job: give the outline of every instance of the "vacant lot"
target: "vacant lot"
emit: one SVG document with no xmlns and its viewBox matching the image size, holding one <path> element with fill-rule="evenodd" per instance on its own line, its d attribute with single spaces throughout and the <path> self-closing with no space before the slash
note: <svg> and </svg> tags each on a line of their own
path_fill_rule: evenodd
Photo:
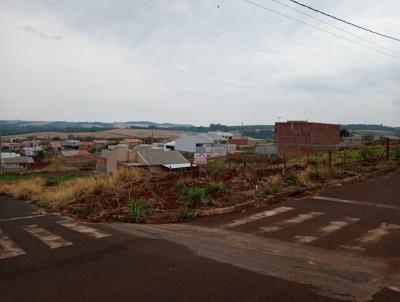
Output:
<svg viewBox="0 0 400 302">
<path fill-rule="evenodd" d="M 323 188 L 328 185 L 335 185 L 339 182 L 347 183 L 349 179 L 360 180 L 372 175 L 400 167 L 400 148 L 393 148 L 390 159 L 386 160 L 384 147 L 380 146 L 370 146 L 355 150 L 333 153 L 331 159 L 325 154 L 283 163 L 282 160 L 250 155 L 237 156 L 211 162 L 207 167 L 190 171 L 165 175 L 156 175 L 149 172 L 134 169 L 122 170 L 111 176 L 101 175 L 62 180 L 46 179 L 42 177 L 34 177 L 17 182 L 5 179 L 3 184 L 0 184 L 0 194 L 8 194 L 19 199 L 25 199 L 50 210 L 60 212 L 93 221 L 113 220 L 139 222 L 168 222 L 189 219 L 205 213 L 211 213 L 222 208 L 234 210 L 243 203 L 250 201 L 252 205 L 274 203 L 284 197 L 296 194 L 304 194 Z"/>
</svg>

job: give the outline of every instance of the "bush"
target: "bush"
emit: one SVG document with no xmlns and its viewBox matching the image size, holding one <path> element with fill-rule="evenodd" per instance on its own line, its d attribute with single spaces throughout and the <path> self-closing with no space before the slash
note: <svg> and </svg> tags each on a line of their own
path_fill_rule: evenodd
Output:
<svg viewBox="0 0 400 302">
<path fill-rule="evenodd" d="M 136 223 L 140 222 L 150 214 L 152 210 L 150 204 L 147 200 L 143 198 L 138 198 L 140 199 L 136 199 L 131 202 L 130 211 L 128 215 L 128 218 L 130 222 L 132 222 Z"/>
<path fill-rule="evenodd" d="M 295 173 L 297 172 L 290 171 L 286 176 L 286 178 L 285 179 L 288 184 L 298 186 L 298 185 L 302 185 L 300 180 L 299 179 L 297 174 Z"/>
<path fill-rule="evenodd" d="M 227 188 L 223 182 L 211 182 L 205 189 L 207 194 L 223 193 L 227 193 L 230 191 L 229 188 Z"/>
<path fill-rule="evenodd" d="M 363 158 L 364 162 L 366 160 L 370 160 L 377 159 L 378 155 L 376 150 L 372 148 L 365 146 L 364 146 L 359 150 L 359 154 L 362 160 Z"/>
<path fill-rule="evenodd" d="M 316 166 L 314 167 L 310 167 L 308 168 L 304 171 L 306 179 L 313 180 L 325 181 L 333 177 L 335 177 L 338 172 L 335 168 L 331 168 L 324 166 Z"/>
<path fill-rule="evenodd" d="M 270 196 L 276 194 L 280 191 L 280 187 L 276 186 L 277 185 L 272 185 L 264 184 L 264 185 L 258 188 L 258 195 L 265 197 Z"/>
<path fill-rule="evenodd" d="M 400 147 L 395 147 L 392 152 L 393 152 L 393 155 L 395 159 L 400 159 Z"/>
<path fill-rule="evenodd" d="M 184 221 L 189 219 L 193 219 L 197 217 L 200 213 L 200 210 L 196 209 L 189 209 L 185 204 L 180 210 L 178 214 L 177 219 L 179 221 Z"/>
<path fill-rule="evenodd" d="M 234 193 L 231 193 L 229 196 L 230 203 L 233 205 L 239 204 L 243 202 L 243 198 L 239 195 Z"/>
<path fill-rule="evenodd" d="M 208 195 L 205 188 L 195 187 L 185 187 L 185 188 L 181 190 L 181 196 L 182 200 L 190 206 L 192 207 L 197 205 L 200 204 L 207 204 L 212 203 L 212 200 Z"/>
</svg>

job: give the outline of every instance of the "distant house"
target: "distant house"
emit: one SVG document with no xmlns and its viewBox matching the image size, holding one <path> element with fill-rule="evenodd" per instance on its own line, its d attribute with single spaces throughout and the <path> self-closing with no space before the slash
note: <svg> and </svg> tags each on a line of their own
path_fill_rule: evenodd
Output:
<svg viewBox="0 0 400 302">
<path fill-rule="evenodd" d="M 34 163 L 34 161 L 31 157 L 21 156 L 17 156 L 19 157 L 15 157 L 3 158 L 2 156 L 1 160 L 0 164 L 1 164 L 3 169 L 24 169 L 28 168 L 29 165 Z"/>
<path fill-rule="evenodd" d="M 49 142 L 47 146 L 47 150 L 48 152 L 57 153 L 63 150 L 63 149 L 62 145 L 58 142 L 50 141 L 52 142 Z"/>
<path fill-rule="evenodd" d="M 269 155 L 267 156 L 277 155 L 277 147 L 274 145 L 258 145 L 256 146 L 255 147 L 255 152 L 256 154 Z"/>
<path fill-rule="evenodd" d="M 339 145 L 340 148 L 352 148 L 361 145 L 363 142 L 363 137 L 360 135 L 353 135 L 355 136 L 345 137 L 341 138 Z"/>
<path fill-rule="evenodd" d="M 108 144 L 108 140 L 95 140 L 93 141 L 96 147 L 103 146 L 104 146 Z"/>
<path fill-rule="evenodd" d="M 61 143 L 64 148 L 74 149 L 78 149 L 81 143 L 79 140 L 66 140 Z"/>
<path fill-rule="evenodd" d="M 128 145 L 128 146 L 131 150 L 133 147 L 138 145 L 142 143 L 142 140 L 141 140 L 137 138 L 125 138 L 127 139 L 124 139 L 119 143 L 123 144 Z"/>
<path fill-rule="evenodd" d="M 221 132 L 209 132 L 207 133 L 202 133 L 194 135 L 184 135 L 175 140 L 175 144 L 174 149 L 178 151 L 194 153 L 201 153 L 206 154 L 212 156 L 216 156 L 225 155 L 228 153 L 234 153 L 236 150 L 236 145 L 232 144 L 229 144 L 229 140 L 232 134 Z"/>
<path fill-rule="evenodd" d="M 44 152 L 43 147 L 39 146 L 35 146 L 33 147 L 23 147 L 21 151 L 21 154 L 32 157 L 38 156 Z"/>
<path fill-rule="evenodd" d="M 86 141 L 88 142 L 84 141 L 86 142 L 81 142 L 79 146 L 79 149 L 84 150 L 91 150 L 95 147 L 95 143 L 94 142 Z"/>
<path fill-rule="evenodd" d="M 115 172 L 120 168 L 141 168 L 156 172 L 162 172 L 179 169 L 189 168 L 191 165 L 187 159 L 182 156 L 180 152 L 162 149 L 154 149 L 147 145 L 138 146 L 134 149 L 130 149 L 125 145 L 119 145 L 119 147 L 112 150 L 102 150 L 102 156 L 98 158 L 97 165 L 97 171 L 111 173 Z"/>
</svg>

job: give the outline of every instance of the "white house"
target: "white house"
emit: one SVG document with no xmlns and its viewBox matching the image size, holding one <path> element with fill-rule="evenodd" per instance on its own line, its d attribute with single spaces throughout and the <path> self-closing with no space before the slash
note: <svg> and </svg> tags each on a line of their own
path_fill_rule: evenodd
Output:
<svg viewBox="0 0 400 302">
<path fill-rule="evenodd" d="M 43 152 L 43 148 L 40 146 L 35 146 L 33 147 L 24 147 L 21 152 L 22 152 L 23 155 L 28 156 L 37 156 L 41 153 Z"/>
<path fill-rule="evenodd" d="M 201 133 L 194 135 L 184 135 L 179 138 L 175 140 L 175 150 L 183 152 L 198 153 L 206 154 L 212 156 L 222 156 L 228 153 L 234 153 L 236 150 L 236 145 L 232 144 L 229 144 L 229 139 L 232 135 L 228 133 L 218 132 L 210 132 L 206 133 Z"/>
</svg>

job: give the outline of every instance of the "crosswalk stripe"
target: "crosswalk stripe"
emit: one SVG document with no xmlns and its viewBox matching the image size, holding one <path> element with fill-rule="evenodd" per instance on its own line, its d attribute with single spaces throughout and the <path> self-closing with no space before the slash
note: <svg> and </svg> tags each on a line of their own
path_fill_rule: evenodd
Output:
<svg viewBox="0 0 400 302">
<path fill-rule="evenodd" d="M 264 218 L 269 217 L 286 212 L 292 210 L 294 208 L 282 206 L 284 207 L 279 207 L 274 209 L 258 213 L 255 214 L 250 216 L 234 220 L 233 221 L 232 223 L 227 224 L 227 227 L 234 227 L 253 222 Z"/>
<path fill-rule="evenodd" d="M 296 224 L 304 222 L 319 216 L 323 215 L 325 213 L 319 212 L 310 212 L 306 213 L 300 214 L 296 216 L 276 223 L 266 227 L 260 227 L 260 230 L 264 233 L 269 233 L 278 231 L 284 228 L 287 228 L 292 226 Z"/>
<path fill-rule="evenodd" d="M 64 220 L 62 221 L 58 221 L 58 223 L 64 227 L 71 229 L 78 232 L 89 236 L 98 239 L 103 238 L 111 236 L 112 235 L 98 230 L 94 228 L 84 225 L 72 221 Z"/>
<path fill-rule="evenodd" d="M 376 243 L 384 237 L 394 232 L 395 231 L 400 229 L 399 225 L 390 224 L 386 223 L 382 223 L 378 228 L 372 229 L 368 231 L 359 237 L 353 240 L 351 244 L 347 245 L 342 245 L 341 247 L 348 250 L 364 251 L 366 248 Z"/>
<path fill-rule="evenodd" d="M 396 292 L 400 293 L 400 287 L 394 286 L 388 286 L 388 290 L 389 289 L 393 291 L 397 291 Z"/>
<path fill-rule="evenodd" d="M 296 235 L 295 237 L 299 243 L 310 243 L 317 240 L 322 237 L 326 236 L 347 226 L 352 223 L 356 222 L 360 220 L 359 218 L 350 217 L 346 217 L 342 220 L 336 221 L 332 221 L 326 225 L 323 226 L 319 228 L 313 232 L 309 235 Z"/>
<path fill-rule="evenodd" d="M 43 228 L 42 228 L 35 224 L 31 224 L 33 225 L 28 225 L 21 227 L 25 230 L 41 241 L 52 249 L 53 249 L 65 246 L 69 246 L 73 244 L 73 243 L 64 239 L 58 235 L 55 234 Z"/>
<path fill-rule="evenodd" d="M 22 255 L 26 254 L 26 252 L 20 248 L 5 234 L 0 229 L 0 259 L 3 259 Z"/>
</svg>

